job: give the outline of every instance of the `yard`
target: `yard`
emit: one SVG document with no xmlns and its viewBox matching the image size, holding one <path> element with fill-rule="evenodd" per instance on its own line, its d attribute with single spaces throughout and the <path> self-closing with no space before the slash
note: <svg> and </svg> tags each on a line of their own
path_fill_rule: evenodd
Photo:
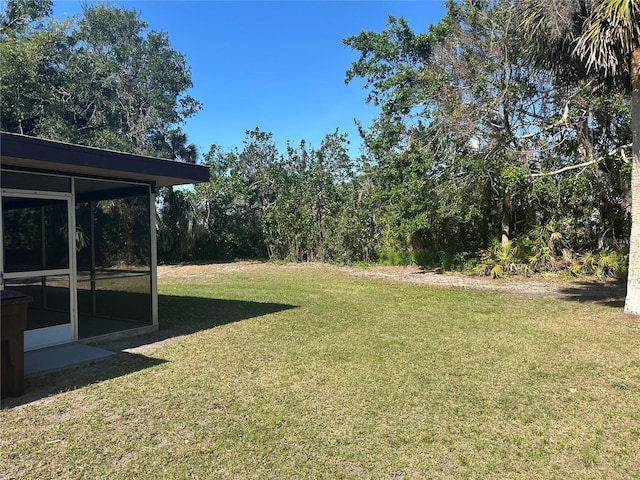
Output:
<svg viewBox="0 0 640 480">
<path fill-rule="evenodd" d="M 425 282 L 417 271 L 394 272 L 313 265 L 234 264 L 160 268 L 160 333 L 146 337 L 147 344 L 106 344 L 106 348 L 128 347 L 115 358 L 25 380 L 26 397 L 5 400 L 0 415 L 0 478 L 218 479 L 227 478 L 300 479 L 531 478 L 640 479 L 640 320 L 623 315 L 619 288 L 593 288 L 576 281 L 531 282 L 514 286 L 509 281 L 468 283 L 459 277 L 440 276 Z"/>
</svg>

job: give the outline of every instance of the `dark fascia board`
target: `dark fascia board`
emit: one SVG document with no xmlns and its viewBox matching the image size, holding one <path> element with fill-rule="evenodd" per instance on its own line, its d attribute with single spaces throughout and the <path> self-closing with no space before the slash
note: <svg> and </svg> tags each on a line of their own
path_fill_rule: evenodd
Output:
<svg viewBox="0 0 640 480">
<path fill-rule="evenodd" d="M 63 174 L 106 177 L 154 183 L 158 186 L 167 186 L 205 182 L 209 181 L 209 168 L 204 166 L 88 147 L 5 132 L 0 132 L 0 147 L 1 165 L 5 167 L 14 166 L 37 170 L 58 172 Z"/>
</svg>

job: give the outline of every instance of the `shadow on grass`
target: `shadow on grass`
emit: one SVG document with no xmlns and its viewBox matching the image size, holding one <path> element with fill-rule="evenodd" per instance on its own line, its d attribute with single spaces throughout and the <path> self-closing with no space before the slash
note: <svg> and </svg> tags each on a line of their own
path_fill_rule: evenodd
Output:
<svg viewBox="0 0 640 480">
<path fill-rule="evenodd" d="M 599 282 L 583 281 L 582 282 L 572 283 L 572 285 L 559 289 L 560 294 L 567 300 L 581 302 L 591 302 L 613 308 L 623 308 L 626 294 L 626 286 L 621 284 L 611 283 L 604 284 Z"/>
<path fill-rule="evenodd" d="M 160 365 L 167 362 L 165 360 L 149 357 L 144 355 L 125 352 L 119 352 L 118 355 L 77 365 L 73 365 L 53 371 L 29 376 L 24 379 L 24 395 L 17 397 L 2 398 L 2 409 L 11 408 L 37 401 L 68 391 L 75 390 L 93 384 L 127 375 L 142 370 Z"/>
<path fill-rule="evenodd" d="M 160 331 L 112 340 L 105 340 L 94 343 L 94 346 L 115 352 L 118 355 L 87 363 L 73 365 L 54 371 L 30 376 L 24 379 L 24 394 L 19 397 L 2 399 L 1 408 L 10 408 L 29 403 L 54 395 L 161 365 L 167 361 L 129 350 L 140 349 L 144 352 L 154 350 L 153 345 L 168 339 L 253 318 L 264 316 L 299 307 L 294 305 L 196 297 L 159 295 Z"/>
<path fill-rule="evenodd" d="M 300 307 L 295 305 L 210 298 L 182 296 L 159 295 L 160 328 L 175 328 L 190 333 L 233 323 L 253 318 L 272 314 Z"/>
</svg>

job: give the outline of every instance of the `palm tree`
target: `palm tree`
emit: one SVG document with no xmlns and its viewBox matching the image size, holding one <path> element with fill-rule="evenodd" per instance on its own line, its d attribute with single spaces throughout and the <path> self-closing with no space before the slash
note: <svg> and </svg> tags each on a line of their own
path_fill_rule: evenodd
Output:
<svg viewBox="0 0 640 480">
<path fill-rule="evenodd" d="M 640 315 L 640 0 L 524 0 L 523 29 L 530 45 L 529 58 L 544 68 L 551 68 L 564 80 L 583 80 L 600 81 L 603 86 L 623 89 L 631 93 L 632 116 L 632 170 L 631 193 L 632 198 L 629 267 L 625 312 Z"/>
</svg>

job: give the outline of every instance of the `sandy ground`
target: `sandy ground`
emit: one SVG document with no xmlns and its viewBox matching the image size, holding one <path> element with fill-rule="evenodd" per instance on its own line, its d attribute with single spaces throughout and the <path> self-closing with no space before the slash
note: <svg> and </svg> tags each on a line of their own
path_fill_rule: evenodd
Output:
<svg viewBox="0 0 640 480">
<path fill-rule="evenodd" d="M 511 277 L 495 280 L 485 276 L 476 276 L 452 272 L 427 271 L 415 266 L 404 266 L 392 267 L 380 266 L 358 267 L 341 267 L 330 265 L 305 263 L 280 265 L 256 262 L 232 262 L 234 263 L 162 265 L 158 267 L 158 276 L 160 285 L 166 281 L 202 281 L 219 278 L 229 273 L 242 271 L 246 272 L 288 268 L 325 269 L 340 271 L 352 276 L 373 278 L 395 282 L 468 288 L 478 290 L 497 291 L 525 296 L 538 296 L 560 298 L 579 295 L 587 299 L 613 299 L 624 300 L 625 286 L 612 281 L 603 282 L 589 276 L 573 279 L 562 279 L 553 275 L 549 275 L 526 278 L 522 277 Z"/>
</svg>

